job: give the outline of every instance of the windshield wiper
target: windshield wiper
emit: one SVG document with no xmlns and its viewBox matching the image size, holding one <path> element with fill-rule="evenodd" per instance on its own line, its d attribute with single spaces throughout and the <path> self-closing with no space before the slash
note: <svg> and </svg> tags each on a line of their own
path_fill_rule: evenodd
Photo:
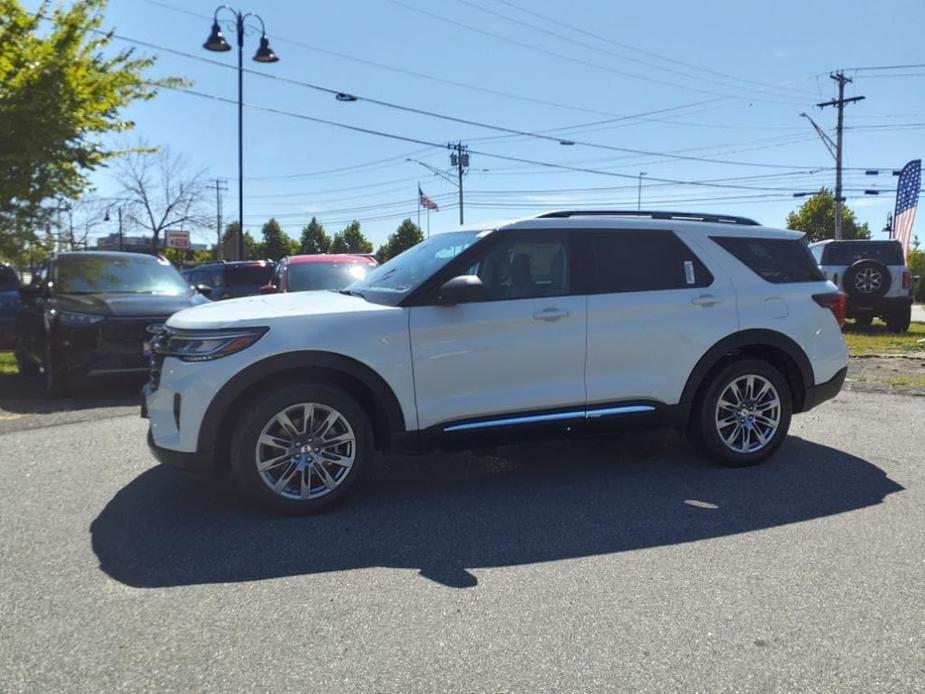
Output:
<svg viewBox="0 0 925 694">
<path fill-rule="evenodd" d="M 348 289 L 339 290 L 339 293 L 352 296 L 357 296 L 365 299 L 365 295 L 363 293 L 356 290 Z"/>
</svg>

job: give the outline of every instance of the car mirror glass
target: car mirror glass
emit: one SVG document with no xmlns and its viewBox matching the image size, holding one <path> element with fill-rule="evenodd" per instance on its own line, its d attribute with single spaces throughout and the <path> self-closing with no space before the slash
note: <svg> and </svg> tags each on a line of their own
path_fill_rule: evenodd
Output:
<svg viewBox="0 0 925 694">
<path fill-rule="evenodd" d="M 480 278 L 476 275 L 461 275 L 451 279 L 442 285 L 438 294 L 438 303 L 442 305 L 454 305 L 460 303 L 484 300 L 485 294 L 485 288 Z"/>
</svg>

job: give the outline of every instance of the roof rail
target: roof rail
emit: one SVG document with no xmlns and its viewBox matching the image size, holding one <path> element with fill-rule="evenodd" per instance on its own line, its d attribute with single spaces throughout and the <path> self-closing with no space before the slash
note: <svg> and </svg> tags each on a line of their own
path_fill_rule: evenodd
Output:
<svg viewBox="0 0 925 694">
<path fill-rule="evenodd" d="M 758 222 L 748 218 L 730 215 L 705 213 L 637 210 L 558 210 L 540 214 L 535 218 L 555 218 L 611 216 L 616 217 L 645 217 L 657 220 L 676 220 L 734 224 L 752 226 L 760 226 Z"/>
</svg>

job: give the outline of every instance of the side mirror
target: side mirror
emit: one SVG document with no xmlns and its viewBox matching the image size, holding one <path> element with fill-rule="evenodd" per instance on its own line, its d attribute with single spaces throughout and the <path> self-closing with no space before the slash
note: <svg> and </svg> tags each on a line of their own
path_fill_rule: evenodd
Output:
<svg viewBox="0 0 925 694">
<path fill-rule="evenodd" d="M 199 284 L 194 286 L 195 291 L 210 299 L 213 289 L 211 286 L 203 284 Z"/>
<path fill-rule="evenodd" d="M 259 290 L 261 294 L 272 294 L 277 293 L 278 289 L 275 284 L 268 284 L 261 286 Z"/>
<path fill-rule="evenodd" d="M 438 295 L 437 302 L 442 305 L 454 305 L 460 303 L 484 300 L 486 294 L 484 285 L 479 277 L 475 275 L 461 275 L 451 279 L 441 286 Z"/>
</svg>

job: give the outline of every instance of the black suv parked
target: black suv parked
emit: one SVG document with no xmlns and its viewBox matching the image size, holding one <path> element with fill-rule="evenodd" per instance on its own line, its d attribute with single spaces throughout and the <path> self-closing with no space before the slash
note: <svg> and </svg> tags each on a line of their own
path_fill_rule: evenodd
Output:
<svg viewBox="0 0 925 694">
<path fill-rule="evenodd" d="M 22 301 L 16 324 L 16 356 L 21 373 L 43 372 L 47 394 L 64 394 L 72 377 L 118 374 L 146 374 L 149 358 L 145 353 L 150 327 L 160 325 L 176 311 L 203 303 L 206 299 L 191 289 L 172 265 L 165 259 L 142 254 L 113 252 L 59 253 L 42 264 L 33 275 L 32 282 L 20 289 Z"/>
<path fill-rule="evenodd" d="M 270 283 L 275 267 L 273 261 L 257 260 L 255 261 L 237 261 L 208 263 L 183 270 L 182 274 L 189 283 L 214 300 L 256 295 L 260 293 L 261 287 Z"/>
</svg>

